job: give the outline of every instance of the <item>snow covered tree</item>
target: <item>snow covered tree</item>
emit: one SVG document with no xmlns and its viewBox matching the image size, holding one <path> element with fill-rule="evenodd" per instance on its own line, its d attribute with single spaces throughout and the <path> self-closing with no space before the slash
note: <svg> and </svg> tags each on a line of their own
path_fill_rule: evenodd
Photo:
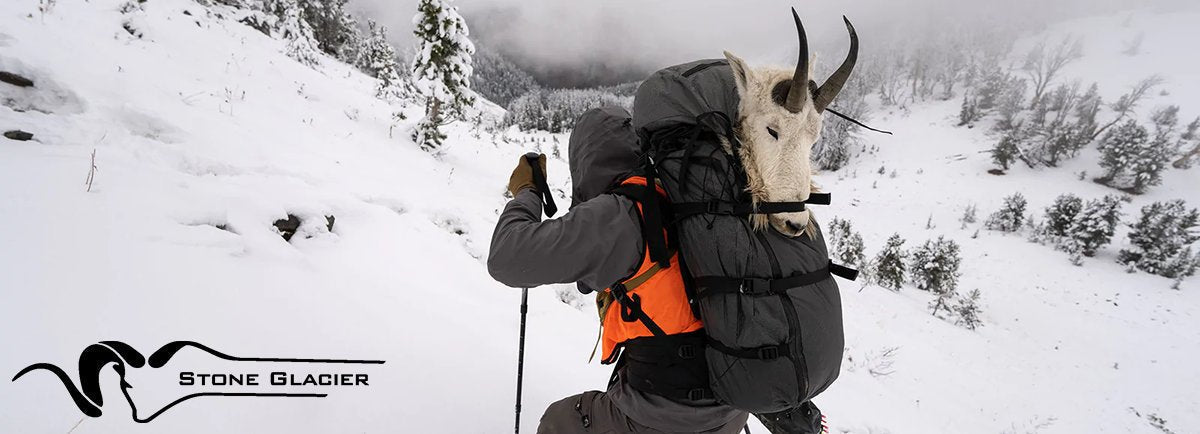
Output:
<svg viewBox="0 0 1200 434">
<path fill-rule="evenodd" d="M 1052 204 L 1045 209 L 1045 217 L 1032 236 L 1033 240 L 1039 242 L 1049 242 L 1056 243 L 1067 234 L 1076 217 L 1083 208 L 1083 200 L 1071 193 L 1067 193 L 1058 196 Z"/>
<path fill-rule="evenodd" d="M 953 312 L 956 316 L 955 323 L 971 330 L 974 330 L 983 323 L 979 317 L 981 310 L 979 303 L 981 296 L 979 289 L 974 289 L 965 297 L 959 298 L 957 302 L 953 308 Z"/>
<path fill-rule="evenodd" d="M 832 258 L 844 265 L 856 267 L 865 272 L 866 269 L 863 240 L 860 234 L 853 230 L 852 225 L 848 221 L 836 218 L 830 222 L 828 232 L 830 243 L 833 248 Z"/>
<path fill-rule="evenodd" d="M 361 37 L 356 20 L 344 9 L 348 0 L 300 0 L 304 20 L 311 26 L 313 37 L 322 51 L 346 63 L 355 63 Z"/>
<path fill-rule="evenodd" d="M 378 79 L 376 86 L 376 97 L 386 100 L 405 98 L 405 82 L 397 65 L 397 57 L 394 49 L 387 39 L 387 29 L 372 20 L 368 20 L 368 28 L 369 36 L 363 41 L 359 50 L 358 65 L 361 70 L 367 74 Z"/>
<path fill-rule="evenodd" d="M 1093 257 L 1099 248 L 1109 243 L 1117 225 L 1120 221 L 1122 202 L 1120 198 L 1114 195 L 1108 195 L 1102 198 L 1088 201 L 1072 220 L 1065 233 L 1066 239 L 1062 240 L 1061 248 L 1073 255 L 1072 261 L 1078 265 L 1081 260 L 1080 255 L 1087 257 Z"/>
<path fill-rule="evenodd" d="M 1180 135 L 1181 145 L 1186 145 L 1190 144 L 1191 149 L 1184 151 L 1182 155 L 1173 163 L 1173 167 L 1180 169 L 1188 169 L 1198 159 L 1200 159 L 1200 116 L 1187 125 L 1185 131 Z"/>
<path fill-rule="evenodd" d="M 302 18 L 302 10 L 297 0 L 264 0 L 264 11 L 275 18 L 273 25 L 271 26 L 272 32 L 287 41 L 286 55 L 305 65 L 312 66 L 319 64 L 319 51 L 317 42 L 314 37 L 313 30 L 307 21 Z"/>
<path fill-rule="evenodd" d="M 1055 46 L 1048 48 L 1045 41 L 1038 44 L 1028 53 L 1022 68 L 1033 82 L 1034 90 L 1032 105 L 1038 104 L 1049 84 L 1064 67 L 1082 57 L 1082 44 L 1080 40 L 1068 36 Z"/>
<path fill-rule="evenodd" d="M 854 150 L 862 146 L 861 130 L 859 126 L 839 117 L 830 117 L 823 122 L 819 140 L 813 145 L 812 158 L 817 167 L 822 170 L 838 170 L 849 162 Z M 866 101 L 866 95 L 871 91 L 866 86 L 866 81 L 852 79 L 838 96 L 838 110 L 849 117 L 868 122 L 870 118 L 869 106 Z"/>
<path fill-rule="evenodd" d="M 1176 200 L 1167 202 L 1155 202 L 1142 208 L 1139 220 L 1131 226 L 1132 231 L 1128 235 L 1132 248 L 1120 250 L 1118 261 L 1127 266 L 1130 270 L 1137 269 L 1150 273 L 1174 278 L 1193 274 L 1196 269 L 1197 257 L 1192 255 L 1189 245 L 1200 239 L 1200 234 L 1195 230 L 1200 216 L 1195 208 L 1188 210 L 1184 201 Z"/>
<path fill-rule="evenodd" d="M 1020 148 L 1025 140 L 1025 133 L 1019 124 L 1013 128 L 1008 130 L 1004 135 L 993 147 L 990 152 L 993 163 L 997 165 L 1002 170 L 1008 170 L 1012 164 L 1020 155 Z"/>
<path fill-rule="evenodd" d="M 905 241 L 897 232 L 889 237 L 883 248 L 875 257 L 872 263 L 874 269 L 870 275 L 873 281 L 881 286 L 898 291 L 905 282 L 906 266 L 905 261 L 909 256 L 902 248 Z"/>
<path fill-rule="evenodd" d="M 973 127 L 974 122 L 975 122 L 982 118 L 983 114 L 979 108 L 977 99 L 973 98 L 969 92 L 964 92 L 964 97 L 960 109 L 958 126 L 964 126 Z"/>
<path fill-rule="evenodd" d="M 574 128 L 574 123 L 582 113 L 593 108 L 608 106 L 622 106 L 628 108 L 632 105 L 632 97 L 622 97 L 599 89 L 567 89 L 547 90 L 540 88 L 535 88 L 512 101 L 508 106 L 503 125 L 515 125 L 523 131 L 541 130 L 556 133 L 568 131 Z"/>
<path fill-rule="evenodd" d="M 990 230 L 1006 232 L 1014 232 L 1020 229 L 1025 220 L 1025 212 L 1028 201 L 1018 192 L 1005 198 L 1002 208 L 991 214 L 985 222 L 985 227 Z"/>
<path fill-rule="evenodd" d="M 952 240 L 947 240 L 940 235 L 936 241 L 928 241 L 910 253 L 910 259 L 908 267 L 911 281 L 919 288 L 939 295 L 946 294 L 951 295 L 955 292 L 960 274 L 958 270 L 961 262 L 958 244 Z"/>
<path fill-rule="evenodd" d="M 468 38 L 469 32 L 465 21 L 448 0 L 419 0 L 418 11 L 413 20 L 415 34 L 418 43 L 412 63 L 412 85 L 423 99 L 426 107 L 426 116 L 418 125 L 413 137 L 421 148 L 430 151 L 438 149 L 445 134 L 428 130 L 439 128 L 448 117 L 461 117 L 463 109 L 474 104 L 474 97 L 469 88 L 469 79 L 472 73 L 472 56 L 475 51 L 474 46 Z"/>
<path fill-rule="evenodd" d="M 1130 119 L 1105 135 L 1100 145 L 1101 157 L 1100 164 L 1105 173 L 1096 181 L 1115 188 L 1122 188 L 1136 194 L 1142 194 L 1147 188 L 1161 183 L 1161 174 L 1176 151 L 1176 143 L 1171 138 L 1170 117 L 1160 117 L 1161 111 L 1156 113 L 1156 134 L 1152 139 L 1148 131 L 1134 120 Z"/>
</svg>

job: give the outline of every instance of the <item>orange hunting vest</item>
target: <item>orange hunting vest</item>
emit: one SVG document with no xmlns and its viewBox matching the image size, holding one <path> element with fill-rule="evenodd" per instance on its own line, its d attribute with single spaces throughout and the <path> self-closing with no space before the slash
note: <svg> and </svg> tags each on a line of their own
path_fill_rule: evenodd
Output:
<svg viewBox="0 0 1200 434">
<path fill-rule="evenodd" d="M 641 265 L 632 276 L 620 282 L 625 288 L 628 297 L 638 301 L 645 314 L 668 335 L 697 331 L 703 328 L 702 322 L 694 315 L 690 307 L 678 261 L 678 251 L 672 254 L 669 267 L 664 269 L 651 260 L 648 245 L 643 250 Z M 612 298 L 610 286 L 598 297 L 602 314 L 601 322 L 602 364 L 615 362 L 615 350 L 620 344 L 635 338 L 653 336 L 652 332 L 640 321 L 623 317 L 622 313 L 626 308 Z M 626 179 L 622 184 L 646 185 L 646 178 L 638 176 Z M 657 192 L 665 198 L 666 194 L 661 186 L 657 186 Z M 605 296 L 611 301 L 611 306 L 600 302 Z M 641 215 L 643 204 L 635 201 Z"/>
</svg>

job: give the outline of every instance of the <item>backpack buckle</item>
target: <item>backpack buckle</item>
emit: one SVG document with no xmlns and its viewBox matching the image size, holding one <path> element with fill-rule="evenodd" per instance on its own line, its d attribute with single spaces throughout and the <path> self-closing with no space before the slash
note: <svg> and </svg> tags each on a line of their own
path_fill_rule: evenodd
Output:
<svg viewBox="0 0 1200 434">
<path fill-rule="evenodd" d="M 692 359 L 696 357 L 696 351 L 694 345 L 681 345 L 678 349 L 677 354 L 680 358 L 685 359 Z"/>
<path fill-rule="evenodd" d="M 746 295 L 770 294 L 770 284 L 769 280 L 756 278 L 743 278 L 737 292 Z"/>
<path fill-rule="evenodd" d="M 688 400 L 695 401 L 711 398 L 711 393 L 709 390 L 701 388 L 697 388 L 695 389 L 690 389 L 687 393 Z"/>
<path fill-rule="evenodd" d="M 775 346 L 767 347 L 758 349 L 759 355 L 759 359 L 765 360 L 769 360 L 774 359 L 779 357 L 779 347 Z"/>
<path fill-rule="evenodd" d="M 717 200 L 713 200 L 706 203 L 706 213 L 709 214 L 728 215 L 732 215 L 734 210 L 733 204 L 728 203 Z"/>
</svg>

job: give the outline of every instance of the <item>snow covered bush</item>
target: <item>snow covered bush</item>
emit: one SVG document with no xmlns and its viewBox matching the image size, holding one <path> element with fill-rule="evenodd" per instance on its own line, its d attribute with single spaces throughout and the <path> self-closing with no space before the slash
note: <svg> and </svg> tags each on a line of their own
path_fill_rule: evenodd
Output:
<svg viewBox="0 0 1200 434">
<path fill-rule="evenodd" d="M 1096 181 L 1111 187 L 1123 189 L 1135 194 L 1144 193 L 1147 188 L 1162 183 L 1161 173 L 1177 150 L 1178 143 L 1172 137 L 1176 119 L 1174 114 L 1178 108 L 1170 107 L 1156 112 L 1153 117 L 1156 131 L 1152 138 L 1147 129 L 1131 119 L 1106 133 L 1100 144 L 1101 158 L 1100 165 L 1104 170 L 1104 174 Z"/>
<path fill-rule="evenodd" d="M 1184 131 L 1180 136 L 1180 140 L 1182 155 L 1173 163 L 1173 167 L 1180 169 L 1189 169 L 1200 157 L 1200 116 L 1188 124 Z"/>
<path fill-rule="evenodd" d="M 1140 218 L 1131 227 L 1131 231 L 1128 236 L 1132 248 L 1120 250 L 1118 262 L 1127 266 L 1130 270 L 1137 269 L 1150 273 L 1172 278 L 1185 277 L 1194 274 L 1200 258 L 1193 254 L 1190 245 L 1200 238 L 1200 234 L 1196 230 L 1200 215 L 1195 208 L 1188 210 L 1184 201 L 1176 200 L 1167 202 L 1155 202 L 1142 208 Z"/>
<path fill-rule="evenodd" d="M 955 292 L 960 274 L 958 270 L 961 261 L 958 244 L 952 240 L 948 240 L 940 235 L 937 240 L 926 241 L 923 245 L 913 250 L 910 254 L 909 269 L 910 281 L 919 288 L 940 295 L 951 295 Z"/>
<path fill-rule="evenodd" d="M 1052 204 L 1046 208 L 1044 219 L 1032 236 L 1033 240 L 1039 242 L 1048 242 L 1057 243 L 1059 239 L 1067 235 L 1076 217 L 1083 208 L 1083 201 L 1077 196 L 1070 193 L 1059 195 Z"/>
<path fill-rule="evenodd" d="M 1107 195 L 1102 198 L 1088 201 L 1072 220 L 1065 234 L 1065 239 L 1061 240 L 1060 248 L 1072 254 L 1072 261 L 1078 265 L 1080 260 L 1079 255 L 1090 257 L 1094 256 L 1098 249 L 1109 243 L 1120 221 L 1122 202 L 1120 198 L 1114 195 Z"/>
<path fill-rule="evenodd" d="M 835 218 L 829 223 L 828 235 L 832 249 L 831 255 L 834 260 L 844 265 L 856 267 L 865 272 L 866 268 L 863 241 L 861 235 L 853 229 L 849 221 Z"/>
<path fill-rule="evenodd" d="M 1006 232 L 1014 232 L 1020 229 L 1026 218 L 1025 213 L 1027 202 L 1023 196 L 1018 192 L 1005 198 L 1002 208 L 991 214 L 985 222 L 985 227 L 990 230 Z"/>
<path fill-rule="evenodd" d="M 899 234 L 895 233 L 888 238 L 883 248 L 875 257 L 872 262 L 871 280 L 880 286 L 894 290 L 899 290 L 905 282 L 906 266 L 905 262 L 909 255 L 902 248 L 905 241 Z"/>
<path fill-rule="evenodd" d="M 974 289 L 964 297 L 960 297 L 952 309 L 954 315 L 956 316 L 955 323 L 968 329 L 974 330 L 983 324 L 979 316 L 981 310 L 979 303 L 981 296 L 979 289 Z"/>
</svg>

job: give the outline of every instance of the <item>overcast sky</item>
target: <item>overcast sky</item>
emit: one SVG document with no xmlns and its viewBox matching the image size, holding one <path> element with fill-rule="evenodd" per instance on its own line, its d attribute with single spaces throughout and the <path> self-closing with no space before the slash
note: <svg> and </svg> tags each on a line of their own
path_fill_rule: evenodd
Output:
<svg viewBox="0 0 1200 434">
<path fill-rule="evenodd" d="M 694 0 L 459 0 L 454 3 L 467 20 L 473 36 L 530 70 L 541 80 L 558 85 L 583 85 L 603 81 L 633 81 L 658 68 L 701 58 L 719 57 L 727 49 L 753 62 L 781 63 L 795 60 L 796 41 L 789 9 L 795 6 L 804 22 L 819 62 L 839 62 L 847 49 L 846 35 L 840 15 L 848 15 L 858 31 L 865 52 L 871 45 L 909 33 L 934 32 L 948 23 L 1021 23 L 1036 25 L 1044 17 L 1050 21 L 1114 11 L 1135 6 L 1161 8 L 1196 7 L 1197 0 L 835 0 L 812 1 L 754 0 L 732 1 Z M 417 0 L 351 0 L 351 6 L 388 27 L 397 46 L 405 48 L 412 46 L 411 23 Z"/>
</svg>

